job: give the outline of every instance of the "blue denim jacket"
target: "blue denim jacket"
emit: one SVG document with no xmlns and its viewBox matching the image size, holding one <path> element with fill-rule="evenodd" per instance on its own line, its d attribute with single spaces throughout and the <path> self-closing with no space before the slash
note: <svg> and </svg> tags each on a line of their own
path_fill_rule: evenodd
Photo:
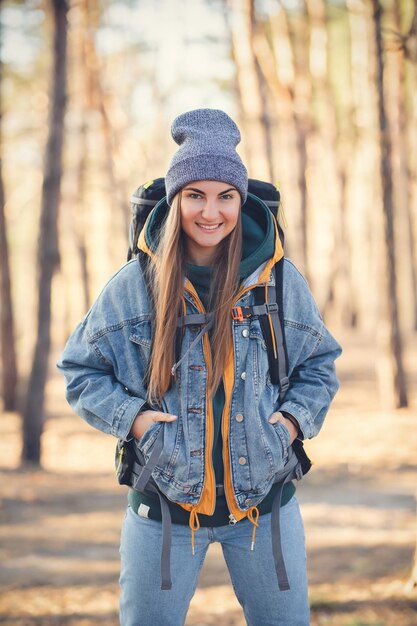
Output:
<svg viewBox="0 0 417 626">
<path fill-rule="evenodd" d="M 232 321 L 234 354 L 224 379 L 226 399 L 222 423 L 225 470 L 225 490 L 229 509 L 240 520 L 267 495 L 277 474 L 285 465 L 289 443 L 289 432 L 281 422 L 273 425 L 267 421 L 275 410 L 287 411 L 297 419 L 304 438 L 311 438 L 318 434 L 338 385 L 334 362 L 341 352 L 341 347 L 326 328 L 304 278 L 292 263 L 284 259 L 284 314 L 290 386 L 280 406 L 278 386 L 271 383 L 266 347 L 258 317 Z M 68 401 L 76 413 L 97 429 L 127 439 L 133 421 L 147 400 L 143 380 L 150 353 L 152 326 L 152 314 L 139 262 L 134 259 L 121 268 L 107 284 L 91 309 L 70 337 L 58 364 L 66 379 Z M 136 443 L 147 460 L 160 429 L 164 429 L 164 447 L 153 476 L 159 488 L 171 500 L 180 504 L 187 510 L 197 509 L 200 513 L 213 514 L 215 502 L 214 474 L 211 459 L 213 420 L 206 387 L 210 356 L 207 333 L 190 351 L 190 345 L 201 327 L 187 326 L 183 338 L 181 355 L 186 355 L 178 371 L 178 381 L 163 398 L 163 410 L 179 417 L 175 422 L 153 424 Z M 253 288 L 265 274 L 265 264 L 245 280 L 237 306 L 253 304 Z M 188 313 L 201 312 L 202 306 L 192 285 L 186 280 L 184 294 Z M 268 274 L 270 285 L 274 274 Z"/>
</svg>

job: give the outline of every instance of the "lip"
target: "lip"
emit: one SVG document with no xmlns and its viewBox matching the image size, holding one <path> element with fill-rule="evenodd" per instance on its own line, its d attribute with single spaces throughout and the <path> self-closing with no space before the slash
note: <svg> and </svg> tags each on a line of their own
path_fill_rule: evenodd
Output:
<svg viewBox="0 0 417 626">
<path fill-rule="evenodd" d="M 223 223 L 219 223 L 215 225 L 196 223 L 196 226 L 206 233 L 215 232 L 219 230 Z"/>
</svg>

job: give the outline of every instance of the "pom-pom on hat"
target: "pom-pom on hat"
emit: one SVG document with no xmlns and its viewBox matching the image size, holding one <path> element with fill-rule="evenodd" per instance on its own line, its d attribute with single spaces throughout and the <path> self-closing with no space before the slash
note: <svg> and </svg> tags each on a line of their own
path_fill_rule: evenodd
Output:
<svg viewBox="0 0 417 626">
<path fill-rule="evenodd" d="M 165 179 L 168 205 L 171 205 L 173 199 L 180 189 L 192 181 L 205 180 L 214 180 L 228 183 L 236 187 L 242 197 L 242 204 L 247 200 L 248 178 L 247 171 L 235 148 L 241 139 L 240 131 L 234 121 L 222 110 L 214 109 L 197 109 L 182 114 L 175 118 L 171 127 L 171 133 L 174 140 L 180 147 L 173 157 Z"/>
</svg>

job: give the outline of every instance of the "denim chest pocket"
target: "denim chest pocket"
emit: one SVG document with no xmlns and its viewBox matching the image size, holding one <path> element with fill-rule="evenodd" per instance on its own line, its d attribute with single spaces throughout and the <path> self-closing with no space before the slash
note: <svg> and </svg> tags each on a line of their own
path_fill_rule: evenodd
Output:
<svg viewBox="0 0 417 626">
<path fill-rule="evenodd" d="M 138 349 L 141 362 L 143 366 L 141 374 L 143 375 L 149 361 L 151 349 L 152 333 L 152 325 L 150 319 L 143 319 L 131 326 L 129 334 L 129 340 L 134 348 L 134 350 Z"/>
</svg>

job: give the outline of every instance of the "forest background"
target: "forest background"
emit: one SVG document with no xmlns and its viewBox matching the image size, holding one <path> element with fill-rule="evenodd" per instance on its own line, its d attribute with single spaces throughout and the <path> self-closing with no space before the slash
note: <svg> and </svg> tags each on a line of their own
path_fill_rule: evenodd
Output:
<svg viewBox="0 0 417 626">
<path fill-rule="evenodd" d="M 117 623 L 117 543 L 126 498 L 111 475 L 114 440 L 89 429 L 65 405 L 63 383 L 53 365 L 69 334 L 94 301 L 107 279 L 125 262 L 130 218 L 129 196 L 141 183 L 163 175 L 176 148 L 168 130 L 175 115 L 199 107 L 223 108 L 236 120 L 243 133 L 239 151 L 252 177 L 276 182 L 284 199 L 279 219 L 286 227 L 286 252 L 307 278 L 326 322 L 345 349 L 337 367 L 342 385 L 319 438 L 307 444 L 316 461 L 313 473 L 297 488 L 306 524 L 313 623 L 347 626 L 416 625 L 415 500 L 417 440 L 417 0 L 227 0 L 72 0 L 1 2 L 0 232 L 2 436 L 0 442 L 1 622 L 12 625 Z M 186 624 L 244 624 L 218 551 L 212 549 Z"/>
</svg>

